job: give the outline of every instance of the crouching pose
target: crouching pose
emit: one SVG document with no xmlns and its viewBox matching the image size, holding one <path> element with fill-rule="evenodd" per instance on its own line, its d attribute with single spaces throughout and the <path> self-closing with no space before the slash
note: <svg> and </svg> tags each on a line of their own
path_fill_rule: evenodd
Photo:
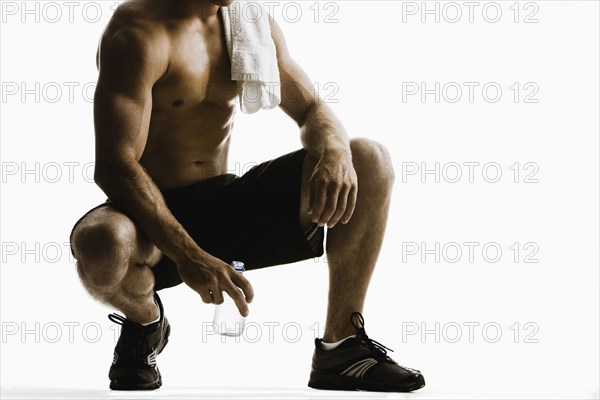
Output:
<svg viewBox="0 0 600 400">
<path fill-rule="evenodd" d="M 385 231 L 394 174 L 388 152 L 381 144 L 365 139 L 349 139 L 340 121 L 310 88 L 311 81 L 289 54 L 282 32 L 275 22 L 268 22 L 268 39 L 281 87 L 293 86 L 298 90 L 275 93 L 262 108 L 278 106 L 299 125 L 302 149 L 253 167 L 241 177 L 227 173 L 228 153 L 238 99 L 248 83 L 233 79 L 232 73 L 239 60 L 228 42 L 229 20 L 223 15 L 234 5 L 228 0 L 128 0 L 117 9 L 102 38 L 98 54 L 99 77 L 95 98 L 96 163 L 95 181 L 110 199 L 86 213 L 74 226 L 70 239 L 80 279 L 91 295 L 125 315 L 111 314 L 110 319 L 122 326 L 109 375 L 112 390 L 146 390 L 159 388 L 162 382 L 155 358 L 166 346 L 171 330 L 157 291 L 185 283 L 208 304 L 222 304 L 225 294 L 233 298 L 241 314 L 245 316 L 254 294 L 250 282 L 229 265 L 235 260 L 244 261 L 247 270 L 302 261 L 328 253 L 330 276 L 329 301 L 324 337 L 316 340 L 309 386 L 318 389 L 391 391 L 413 391 L 425 385 L 421 371 L 400 366 L 389 357 L 384 346 L 367 336 L 361 313 L 370 278 L 375 267 Z M 328 229 L 327 244 L 323 246 L 325 225 Z M 241 100 L 242 109 L 254 106 Z"/>
</svg>

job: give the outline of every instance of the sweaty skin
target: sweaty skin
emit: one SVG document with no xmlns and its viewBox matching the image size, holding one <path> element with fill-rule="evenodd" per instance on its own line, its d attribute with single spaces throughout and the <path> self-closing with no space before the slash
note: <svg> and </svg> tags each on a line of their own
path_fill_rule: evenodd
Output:
<svg viewBox="0 0 600 400">
<path fill-rule="evenodd" d="M 226 172 L 230 138 L 237 102 L 237 84 L 230 80 L 230 61 L 226 49 L 219 7 L 228 5 L 231 1 L 181 0 L 131 0 L 120 5 L 103 35 L 98 54 L 99 76 L 95 98 L 96 159 L 95 181 L 107 195 L 148 238 L 153 245 L 151 254 L 136 264 L 153 266 L 163 253 L 175 262 L 183 281 L 200 295 L 205 303 L 222 303 L 224 290 L 232 297 L 243 315 L 248 315 L 248 304 L 253 298 L 252 287 L 245 277 L 233 272 L 229 266 L 200 248 L 171 214 L 159 191 L 192 184 Z M 302 201 L 307 211 L 300 221 L 305 225 L 315 222 L 332 227 L 339 222 L 348 223 L 353 213 L 357 197 L 357 175 L 353 167 L 350 142 L 342 125 L 325 104 L 312 93 L 308 77 L 290 56 L 280 29 L 272 22 L 272 34 L 276 45 L 282 86 L 295 84 L 301 93 L 292 100 L 284 97 L 280 106 L 299 126 L 303 145 L 311 157 L 310 172 L 310 199 Z M 131 305 L 131 314 L 142 320 L 154 317 Z M 151 296 L 144 292 L 144 303 L 153 309 Z M 117 295 L 104 294 L 107 299 Z"/>
</svg>

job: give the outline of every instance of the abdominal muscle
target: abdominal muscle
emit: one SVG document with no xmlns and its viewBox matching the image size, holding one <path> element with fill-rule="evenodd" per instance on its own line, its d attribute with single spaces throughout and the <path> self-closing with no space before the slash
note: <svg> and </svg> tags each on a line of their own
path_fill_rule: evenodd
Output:
<svg viewBox="0 0 600 400">
<path fill-rule="evenodd" d="M 227 173 L 228 156 L 234 113 L 234 107 L 225 107 L 212 105 L 200 105 L 190 110 L 171 110 L 165 111 L 157 110 L 153 112 L 146 146 L 140 162 L 161 191 L 186 186 Z"/>
</svg>

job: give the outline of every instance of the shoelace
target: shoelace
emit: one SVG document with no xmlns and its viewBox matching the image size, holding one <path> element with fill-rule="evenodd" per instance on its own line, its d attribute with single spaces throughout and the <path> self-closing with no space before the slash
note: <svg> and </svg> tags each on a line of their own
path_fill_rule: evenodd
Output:
<svg viewBox="0 0 600 400">
<path fill-rule="evenodd" d="M 384 358 L 385 361 L 395 364 L 404 369 L 410 371 L 414 373 L 419 373 L 421 372 L 412 368 L 406 367 L 399 364 L 387 355 L 387 350 L 392 351 L 395 351 L 374 340 L 368 337 L 364 328 L 364 318 L 360 312 L 354 312 L 351 316 L 351 322 L 352 324 L 358 332 L 358 336 L 359 340 L 363 343 L 369 348 L 377 354 Z M 358 319 L 358 324 L 354 321 Z"/>
<path fill-rule="evenodd" d="M 147 351 L 147 347 L 143 330 L 135 333 L 129 332 L 123 336 L 123 333 L 121 333 L 123 340 L 124 338 L 122 351 L 131 356 L 131 360 L 136 360 L 146 355 Z M 131 323 L 124 317 L 116 313 L 108 314 L 108 319 L 113 322 L 124 327 L 125 327 Z"/>
<path fill-rule="evenodd" d="M 126 320 L 126 318 L 118 314 L 114 313 L 108 315 L 108 319 L 112 322 L 117 323 L 117 324 L 122 326 L 125 324 Z"/>
<path fill-rule="evenodd" d="M 382 357 L 389 362 L 396 363 L 387 354 L 387 350 L 392 352 L 395 351 L 387 347 L 379 342 L 368 337 L 364 328 L 364 318 L 360 312 L 354 312 L 351 316 L 351 322 L 354 327 L 358 333 L 357 338 L 364 344 L 376 354 Z M 354 322 L 358 320 L 358 323 Z"/>
</svg>

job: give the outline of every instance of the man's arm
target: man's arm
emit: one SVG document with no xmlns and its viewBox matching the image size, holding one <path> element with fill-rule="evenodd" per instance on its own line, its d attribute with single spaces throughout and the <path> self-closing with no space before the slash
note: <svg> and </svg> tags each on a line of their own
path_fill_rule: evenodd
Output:
<svg viewBox="0 0 600 400">
<path fill-rule="evenodd" d="M 105 34 L 100 47 L 99 58 L 100 71 L 94 102 L 96 141 L 96 158 L 95 181 L 117 207 L 123 210 L 164 254 L 174 260 L 185 283 L 199 293 L 205 303 L 222 303 L 222 290 L 226 291 L 236 302 L 241 313 L 246 315 L 248 311 L 246 300 L 251 301 L 252 289 L 248 281 L 222 261 L 202 250 L 173 216 L 167 207 L 159 189 L 139 162 L 147 141 L 152 108 L 152 87 L 164 74 L 168 67 L 168 44 L 154 33 L 132 27 Z M 238 289 L 237 285 L 244 291 L 245 300 Z"/>
<path fill-rule="evenodd" d="M 289 116 L 297 122 L 300 128 L 302 144 L 309 154 L 318 160 L 310 182 L 310 198 L 308 211 L 312 216 L 313 221 L 322 226 L 327 225 L 332 229 L 340 220 L 344 225 L 349 221 L 355 208 L 358 186 L 356 174 L 352 162 L 349 138 L 342 124 L 332 111 L 310 88 L 312 84 L 307 75 L 291 56 L 281 29 L 275 21 L 271 22 L 272 36 L 276 46 L 282 88 L 296 87 L 293 98 L 285 97 L 289 90 L 282 90 L 282 100 L 280 106 Z"/>
</svg>

